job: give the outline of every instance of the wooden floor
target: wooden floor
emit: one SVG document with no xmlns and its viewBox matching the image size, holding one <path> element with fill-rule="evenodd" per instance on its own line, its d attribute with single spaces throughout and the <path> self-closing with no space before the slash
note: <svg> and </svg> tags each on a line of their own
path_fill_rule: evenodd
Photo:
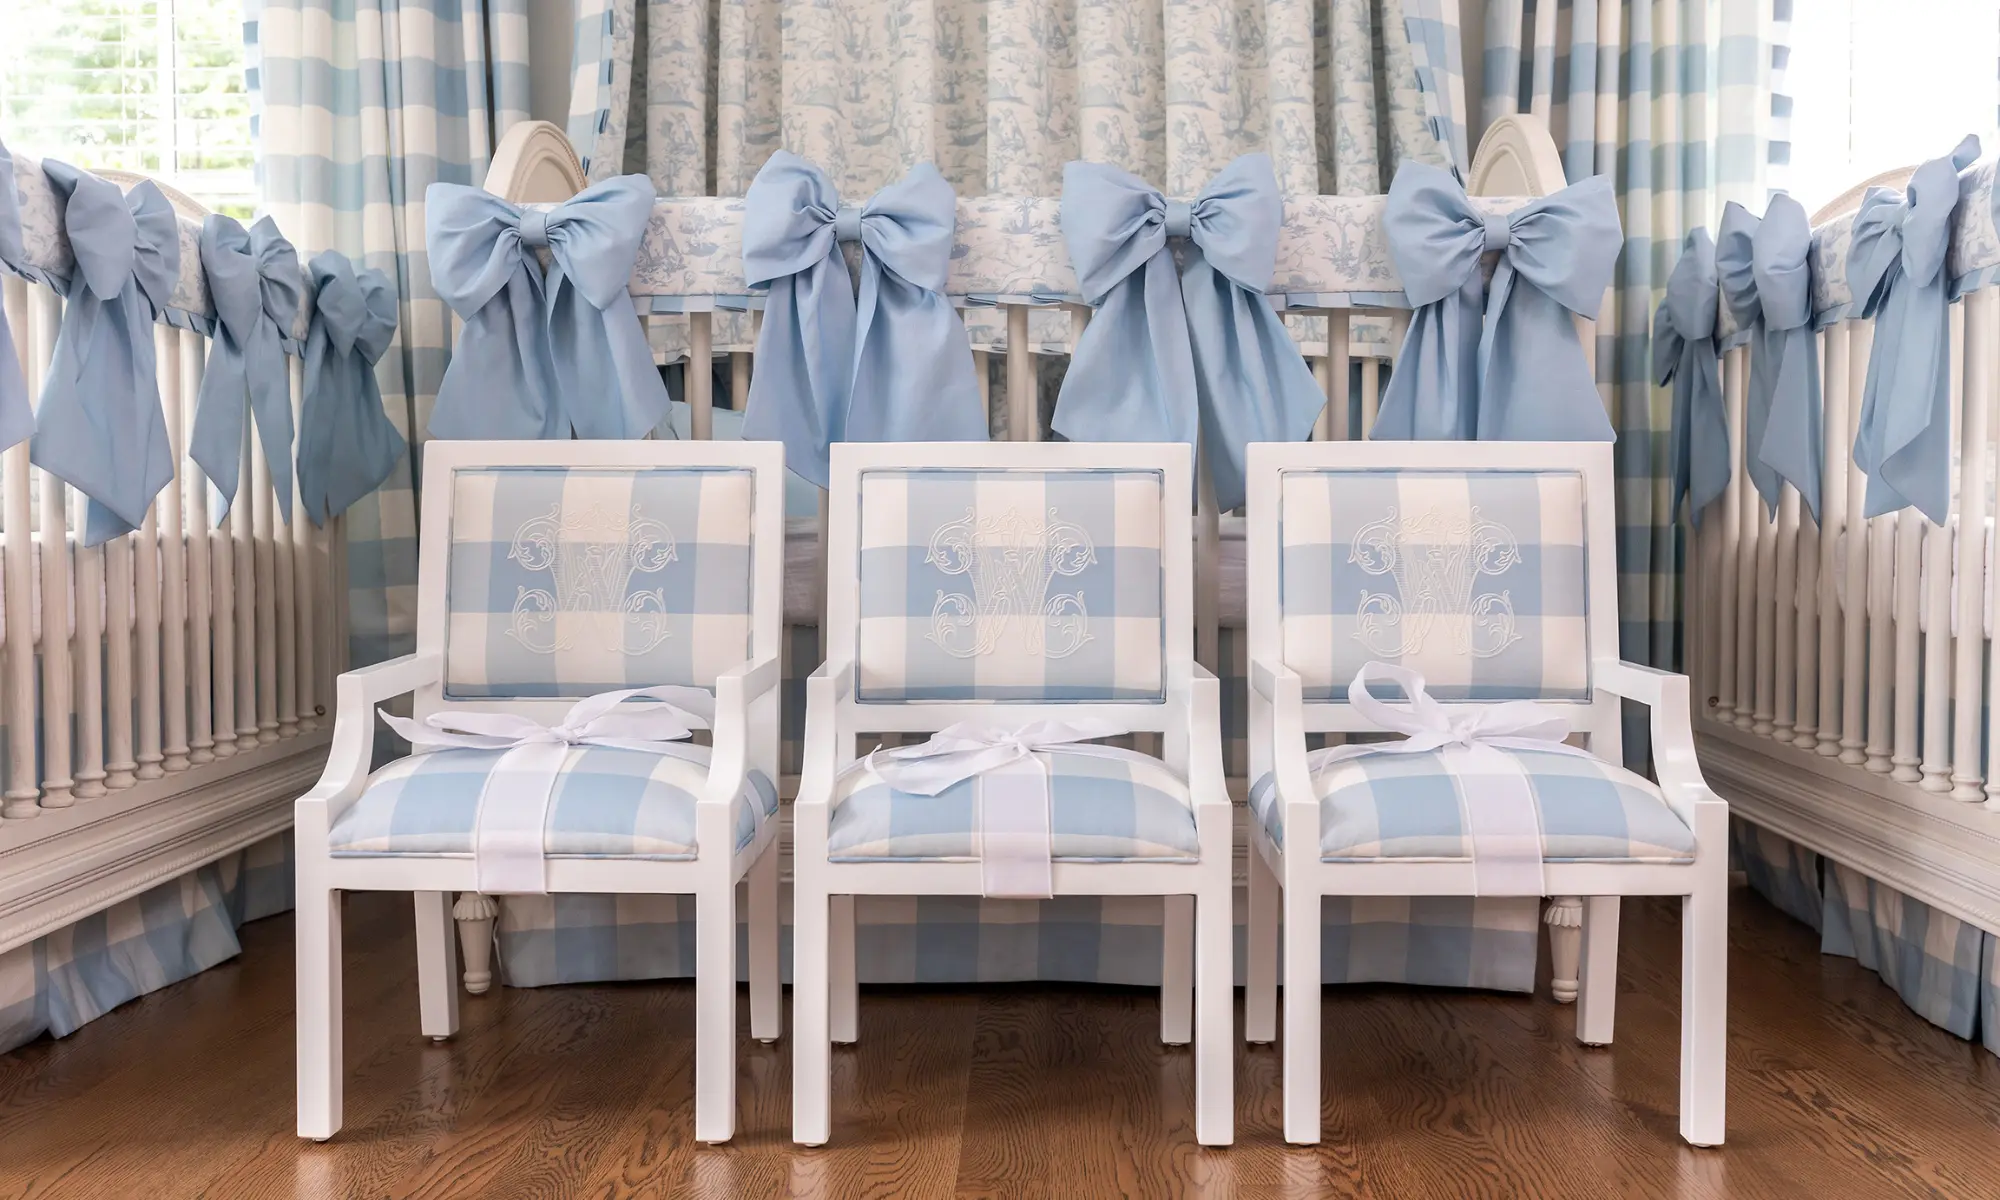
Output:
<svg viewBox="0 0 2000 1200">
<path fill-rule="evenodd" d="M 410 904 L 405 897 L 352 896 L 347 913 L 347 1128 L 323 1147 L 293 1137 L 292 942 L 285 917 L 246 926 L 240 960 L 126 1006 L 63 1042 L 42 1041 L 0 1058 L 0 1196 L 623 1196 L 1031 1197 L 1196 1196 L 1720 1196 L 1757 1197 L 2000 1196 L 2000 1060 L 1919 1021 L 1873 976 L 1817 952 L 1815 936 L 1739 889 L 1732 908 L 1729 1146 L 1695 1151 L 1677 1138 L 1678 920 L 1671 906 L 1627 901 L 1616 1048 L 1588 1051 L 1572 1041 L 1572 1011 L 1542 998 L 1378 988 L 1329 989 L 1325 1001 L 1325 1143 L 1288 1149 L 1279 1138 L 1279 1056 L 1268 1046 L 1238 1052 L 1238 1144 L 1213 1152 L 1193 1143 L 1189 1055 L 1157 1043 L 1157 1005 L 1147 992 L 1055 986 L 863 991 L 860 1044 L 836 1051 L 834 1145 L 800 1152 L 789 1142 L 789 1047 L 743 1044 L 739 1137 L 719 1149 L 690 1143 L 692 989 L 684 983 L 510 990 L 466 1001 L 461 1036 L 441 1047 L 418 1036 Z"/>
</svg>

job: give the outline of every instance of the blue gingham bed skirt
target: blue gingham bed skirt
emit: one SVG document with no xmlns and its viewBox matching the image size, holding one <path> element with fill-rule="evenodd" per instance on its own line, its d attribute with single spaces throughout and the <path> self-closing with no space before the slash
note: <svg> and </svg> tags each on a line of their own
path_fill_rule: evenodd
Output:
<svg viewBox="0 0 2000 1200">
<path fill-rule="evenodd" d="M 123 1003 L 224 962 L 241 951 L 235 932 L 243 922 L 291 910 L 294 896 L 293 837 L 288 830 L 219 861 L 197 869 L 0 956 L 0 1053 L 20 1046 L 45 1032 L 61 1038 Z"/>
<path fill-rule="evenodd" d="M 1732 820 L 1732 851 L 1750 886 L 1779 909 L 1820 931 L 1821 953 L 1854 958 L 1860 966 L 1874 972 L 1919 1016 L 1962 1038 L 1979 1040 L 1990 1051 L 2000 1055 L 2000 969 L 1996 969 L 1996 935 L 1942 912 L 1859 872 L 1740 820 Z"/>
</svg>

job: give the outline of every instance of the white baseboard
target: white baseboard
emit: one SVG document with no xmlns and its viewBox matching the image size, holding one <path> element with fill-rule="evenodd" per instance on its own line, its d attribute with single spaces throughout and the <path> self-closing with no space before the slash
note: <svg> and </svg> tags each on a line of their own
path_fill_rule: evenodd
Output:
<svg viewBox="0 0 2000 1200">
<path fill-rule="evenodd" d="M 1708 783 L 1731 805 L 1732 813 L 1987 931 L 2000 932 L 2000 814 L 1979 804 L 1960 801 L 1740 729 L 1697 720 L 1695 733 L 1701 766 Z"/>
<path fill-rule="evenodd" d="M 0 953 L 10 950 L 197 867 L 231 854 L 291 825 L 294 799 L 310 788 L 323 769 L 330 731 L 315 731 L 156 779 L 63 809 L 44 809 L 37 818 L 0 820 Z"/>
</svg>

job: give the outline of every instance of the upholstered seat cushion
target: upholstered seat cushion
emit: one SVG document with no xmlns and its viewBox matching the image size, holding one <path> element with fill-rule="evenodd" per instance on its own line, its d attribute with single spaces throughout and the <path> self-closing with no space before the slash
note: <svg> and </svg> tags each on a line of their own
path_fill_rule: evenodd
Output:
<svg viewBox="0 0 2000 1200">
<path fill-rule="evenodd" d="M 1098 862 L 1139 861 L 1196 862 L 1200 850 L 1188 789 L 1181 777 L 1156 758 L 1128 751 L 1097 752 L 1056 750 L 1035 753 L 1049 773 L 1053 857 L 1059 860 Z M 968 861 L 976 859 L 977 780 L 963 780 L 933 797 L 895 790 L 865 767 L 845 775 L 837 786 L 829 829 L 829 857 L 835 861 Z"/>
<path fill-rule="evenodd" d="M 552 795 L 546 824 L 545 851 L 549 858 L 606 858 L 686 860 L 696 857 L 696 800 L 706 781 L 708 758 L 705 746 L 682 747 L 696 761 L 635 750 L 595 746 L 571 747 Z M 502 751 L 450 748 L 414 755 L 388 764 L 372 774 L 361 797 L 338 816 L 329 833 L 330 854 L 337 857 L 417 856 L 471 858 L 479 796 Z M 739 849 L 754 840 L 760 824 L 777 811 L 777 793 L 769 779 L 754 770 L 733 808 L 735 846 Z"/>
<path fill-rule="evenodd" d="M 1321 813 L 1321 854 L 1324 861 L 1420 860 L 1441 861 L 1469 859 L 1472 849 L 1465 812 L 1466 789 L 1479 784 L 1447 773 L 1435 752 L 1373 754 L 1336 764 L 1315 778 Z M 1619 766 L 1591 758 L 1539 750 L 1503 750 L 1526 772 L 1540 815 L 1546 861 L 1683 863 L 1693 859 L 1694 838 L 1654 784 Z M 1254 783 L 1249 800 L 1259 819 L 1274 839 L 1282 839 L 1283 815 L 1271 774 Z"/>
</svg>

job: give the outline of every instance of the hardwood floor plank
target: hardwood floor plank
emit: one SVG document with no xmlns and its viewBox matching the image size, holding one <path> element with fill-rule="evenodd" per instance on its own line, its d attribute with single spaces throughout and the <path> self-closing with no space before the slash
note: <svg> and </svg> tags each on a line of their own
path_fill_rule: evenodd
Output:
<svg viewBox="0 0 2000 1200">
<path fill-rule="evenodd" d="M 739 1135 L 725 1147 L 692 1143 L 692 987 L 687 981 L 515 990 L 465 1000 L 459 1037 L 433 1046 L 418 1031 L 411 911 L 405 896 L 347 898 L 347 1128 L 326 1146 L 292 1136 L 292 938 L 283 917 L 245 927 L 239 960 L 121 1008 L 73 1037 L 0 1056 L 0 1197 L 555 1196 L 602 1197 L 1203 1197 L 1760 1197 L 1995 1196 L 1991 1149 L 2000 1126 L 2000 1061 L 1923 1022 L 1869 972 L 1817 953 L 1817 936 L 1740 889 L 1732 898 L 1729 1145 L 1699 1152 L 1678 1141 L 1679 914 L 1673 903 L 1629 901 L 1624 914 L 1616 1045 L 1598 1050 L 1574 1042 L 1574 1011 L 1545 997 L 1357 986 L 1324 991 L 1322 1144 L 1291 1148 L 1282 1142 L 1278 1048 L 1237 1048 L 1237 1145 L 1217 1151 L 1194 1144 L 1190 1052 L 1159 1044 L 1157 994 L 1150 990 L 1043 985 L 865 989 L 858 1046 L 836 1050 L 833 1144 L 805 1152 L 789 1142 L 791 1045 L 749 1041 L 746 1005 L 739 1005 Z"/>
</svg>

